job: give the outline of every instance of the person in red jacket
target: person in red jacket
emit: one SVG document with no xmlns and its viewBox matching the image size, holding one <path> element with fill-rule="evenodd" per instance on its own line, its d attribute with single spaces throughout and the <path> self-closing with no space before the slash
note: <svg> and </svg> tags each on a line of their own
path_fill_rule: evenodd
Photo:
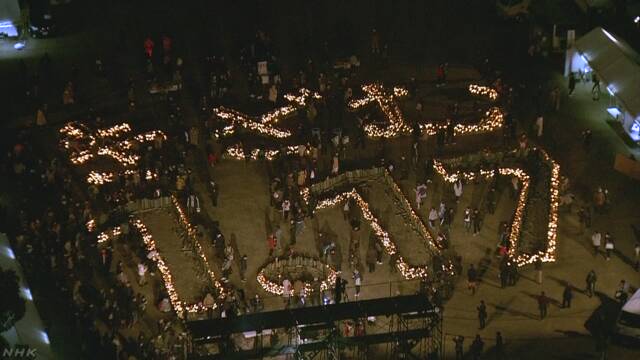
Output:
<svg viewBox="0 0 640 360">
<path fill-rule="evenodd" d="M 269 256 L 272 256 L 275 249 L 276 249 L 277 245 L 277 240 L 274 234 L 270 234 L 267 240 L 269 249 Z"/>
<path fill-rule="evenodd" d="M 152 39 L 149 37 L 148 36 L 144 42 L 145 53 L 148 58 L 152 58 L 153 54 L 154 43 Z"/>
</svg>

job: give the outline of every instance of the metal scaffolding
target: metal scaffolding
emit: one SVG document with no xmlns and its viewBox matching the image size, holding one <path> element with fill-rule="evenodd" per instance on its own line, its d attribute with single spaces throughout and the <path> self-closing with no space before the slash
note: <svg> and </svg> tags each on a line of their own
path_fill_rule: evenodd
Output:
<svg viewBox="0 0 640 360">
<path fill-rule="evenodd" d="M 432 305 L 423 294 L 379 299 L 245 315 L 240 317 L 188 322 L 188 326 L 192 333 L 195 344 L 215 343 L 220 352 L 192 358 L 213 359 L 261 359 L 274 357 L 301 360 L 378 359 L 443 359 L 442 309 Z M 232 341 L 234 334 L 256 332 L 252 349 L 242 350 L 235 346 Z M 286 338 L 271 339 L 269 347 L 264 345 L 264 337 L 282 333 Z"/>
</svg>

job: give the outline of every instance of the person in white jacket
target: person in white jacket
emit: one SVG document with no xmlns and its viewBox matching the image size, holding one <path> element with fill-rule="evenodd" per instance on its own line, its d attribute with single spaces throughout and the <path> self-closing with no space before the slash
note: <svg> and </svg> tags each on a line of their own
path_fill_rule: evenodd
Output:
<svg viewBox="0 0 640 360">
<path fill-rule="evenodd" d="M 453 187 L 456 198 L 456 201 L 458 204 L 463 193 L 463 185 L 461 180 L 459 179 L 454 183 Z"/>
</svg>

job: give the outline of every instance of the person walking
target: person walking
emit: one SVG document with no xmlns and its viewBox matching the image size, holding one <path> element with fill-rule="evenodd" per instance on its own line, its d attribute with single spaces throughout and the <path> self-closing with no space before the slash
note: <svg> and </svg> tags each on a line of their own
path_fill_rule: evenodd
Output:
<svg viewBox="0 0 640 360">
<path fill-rule="evenodd" d="M 597 75 L 593 71 L 592 76 L 592 80 L 593 84 L 592 89 L 592 97 L 593 101 L 598 101 L 600 96 L 600 81 Z"/>
<path fill-rule="evenodd" d="M 562 308 L 570 308 L 573 295 L 572 292 L 572 287 L 570 283 L 567 283 L 564 288 L 562 297 L 563 299 L 562 304 Z"/>
<path fill-rule="evenodd" d="M 484 302 L 484 300 L 481 300 L 479 305 L 477 308 L 479 323 L 479 328 L 480 330 L 484 329 L 486 325 L 487 313 L 486 306 Z"/>
<path fill-rule="evenodd" d="M 546 296 L 544 291 L 542 291 L 540 295 L 538 297 L 538 305 L 540 313 L 540 320 L 543 320 L 547 315 L 547 310 L 550 299 Z"/>
<path fill-rule="evenodd" d="M 601 240 L 602 236 L 600 232 L 597 230 L 595 230 L 591 237 L 592 244 L 594 252 L 594 257 L 598 255 L 600 246 L 601 246 Z"/>
<path fill-rule="evenodd" d="M 597 280 L 597 276 L 594 270 L 591 270 L 588 274 L 586 278 L 586 291 L 589 297 L 593 296 L 595 292 L 595 288 Z"/>
<path fill-rule="evenodd" d="M 463 360 L 464 354 L 463 350 L 464 342 L 464 336 L 458 335 L 453 338 L 453 339 L 455 346 L 456 360 Z"/>
<path fill-rule="evenodd" d="M 467 272 L 468 282 L 468 289 L 470 289 L 472 295 L 475 295 L 476 290 L 477 286 L 477 272 L 473 264 L 470 264 L 470 266 Z"/>
</svg>

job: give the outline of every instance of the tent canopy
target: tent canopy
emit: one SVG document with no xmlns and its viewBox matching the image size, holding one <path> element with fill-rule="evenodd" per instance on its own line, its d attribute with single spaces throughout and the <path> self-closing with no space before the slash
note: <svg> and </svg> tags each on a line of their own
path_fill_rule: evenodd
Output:
<svg viewBox="0 0 640 360">
<path fill-rule="evenodd" d="M 575 42 L 575 47 L 581 55 L 585 58 L 589 65 L 622 103 L 626 111 L 636 119 L 640 114 L 640 55 L 631 48 L 627 43 L 601 28 L 597 27 Z"/>
<path fill-rule="evenodd" d="M 626 312 L 640 315 L 640 289 L 638 289 L 630 299 L 626 302 L 622 308 L 622 311 Z"/>
<path fill-rule="evenodd" d="M 21 17 L 20 6 L 19 8 L 18 0 L 0 0 L 0 22 L 4 22 L 8 21 L 13 22 L 19 22 Z"/>
</svg>

